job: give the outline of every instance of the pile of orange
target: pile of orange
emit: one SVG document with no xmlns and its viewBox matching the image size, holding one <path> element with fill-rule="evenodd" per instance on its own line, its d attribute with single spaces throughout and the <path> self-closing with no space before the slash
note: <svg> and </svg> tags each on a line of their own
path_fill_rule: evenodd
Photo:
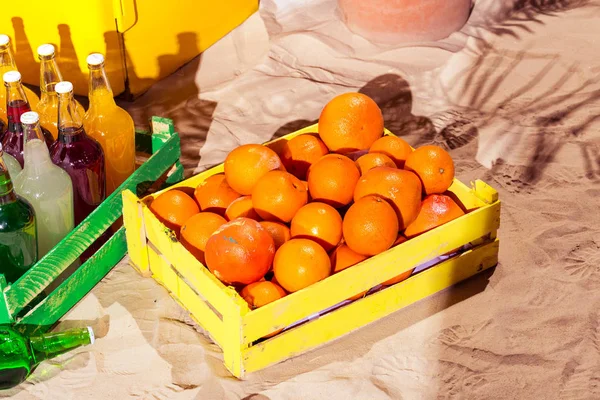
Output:
<svg viewBox="0 0 600 400">
<path fill-rule="evenodd" d="M 195 189 L 192 196 L 179 189 L 170 190 L 157 197 L 150 206 L 159 219 L 176 232 L 182 244 L 224 283 L 238 288 L 251 307 L 261 307 L 290 293 L 301 290 L 330 276 L 463 215 L 465 211 L 448 191 L 454 179 L 454 162 L 442 147 L 427 145 L 414 149 L 400 137 L 384 135 L 384 123 L 381 111 L 371 97 L 353 92 L 334 97 L 323 109 L 319 119 L 318 132 L 296 136 L 286 141 L 278 153 L 265 145 L 249 144 L 240 146 L 229 153 L 224 163 L 224 172 L 209 177 Z M 409 271 L 383 283 L 389 286 L 411 276 Z"/>
</svg>

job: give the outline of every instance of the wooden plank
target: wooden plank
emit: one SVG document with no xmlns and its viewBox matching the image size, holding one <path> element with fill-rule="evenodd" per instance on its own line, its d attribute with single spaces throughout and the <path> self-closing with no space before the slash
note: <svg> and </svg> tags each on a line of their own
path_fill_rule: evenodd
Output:
<svg viewBox="0 0 600 400">
<path fill-rule="evenodd" d="M 203 295 L 204 299 L 222 315 L 239 315 L 248 311 L 248 305 L 233 288 L 227 287 L 220 281 L 190 253 L 181 245 L 173 233 L 157 219 L 147 206 L 142 205 L 142 210 L 146 235 L 149 241 L 176 270 L 180 275 L 184 276 L 192 289 Z M 149 268 L 154 272 L 152 261 Z"/>
<path fill-rule="evenodd" d="M 248 344 L 272 331 L 289 325 L 328 308 L 430 260 L 454 250 L 497 229 L 500 216 L 500 204 L 496 203 L 477 210 L 410 240 L 374 257 L 329 277 L 306 288 L 248 313 L 244 317 L 244 344 Z"/>
<path fill-rule="evenodd" d="M 143 220 L 141 205 L 137 197 L 130 190 L 126 190 L 122 192 L 123 204 L 123 210 L 124 226 L 126 234 L 127 247 L 129 254 L 131 263 L 135 266 L 142 275 L 149 275 L 148 249 Z"/>
<path fill-rule="evenodd" d="M 464 253 L 395 285 L 366 297 L 283 333 L 243 351 L 245 373 L 259 370 L 267 366 L 293 357 L 342 336 L 453 285 L 497 264 L 499 242 L 496 241 Z"/>
<path fill-rule="evenodd" d="M 121 190 L 134 190 L 139 182 L 150 180 L 155 180 L 180 157 L 180 143 L 178 135 L 174 135 L 165 143 L 163 148 L 142 165 L 112 194 L 56 246 L 33 267 L 8 289 L 6 295 L 11 315 L 17 315 L 64 271 L 121 216 L 122 210 Z M 87 293 L 81 292 L 72 294 L 80 299 Z"/>
<path fill-rule="evenodd" d="M 8 324 L 13 322 L 13 318 L 9 311 L 8 304 L 5 295 L 7 284 L 6 280 L 3 274 L 0 274 L 0 324 Z"/>
<path fill-rule="evenodd" d="M 127 249 L 124 228 L 120 228 L 97 252 L 68 277 L 30 312 L 19 321 L 19 325 L 29 325 L 27 333 L 30 334 L 46 330 L 53 325 L 76 304 L 85 296 L 81 294 L 87 294 L 123 257 Z"/>
</svg>

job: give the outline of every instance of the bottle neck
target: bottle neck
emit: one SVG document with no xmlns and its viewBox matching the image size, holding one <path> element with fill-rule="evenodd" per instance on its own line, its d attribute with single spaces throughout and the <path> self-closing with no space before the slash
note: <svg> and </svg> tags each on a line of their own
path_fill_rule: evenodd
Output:
<svg viewBox="0 0 600 400">
<path fill-rule="evenodd" d="M 31 349 L 34 357 L 35 365 L 45 360 L 50 359 L 74 349 L 94 342 L 94 336 L 91 328 L 82 328 L 80 329 L 74 329 L 56 333 L 43 334 L 38 336 L 30 337 L 30 341 Z"/>
<path fill-rule="evenodd" d="M 58 127 L 59 135 L 72 135 L 81 130 L 83 125 L 83 118 L 80 114 L 73 97 L 73 92 L 58 95 Z"/>
<path fill-rule="evenodd" d="M 0 83 L 4 84 L 3 78 L 3 74 L 8 71 L 17 69 L 11 47 L 7 44 L 8 45 L 0 46 Z"/>
<path fill-rule="evenodd" d="M 5 204 L 11 203 L 17 200 L 16 193 L 14 192 L 13 185 L 8 169 L 3 159 L 3 153 L 0 149 L 0 205 Z"/>
<path fill-rule="evenodd" d="M 23 152 L 24 162 L 24 169 L 32 168 L 34 173 L 38 175 L 49 167 L 52 163 L 42 130 L 38 122 L 31 124 L 22 124 L 23 128 L 23 132 L 24 148 Z"/>
<path fill-rule="evenodd" d="M 116 105 L 114 99 L 112 90 L 105 72 L 104 65 L 98 66 L 89 66 L 90 71 L 89 88 L 89 92 L 90 108 L 94 108 L 101 105 L 104 106 L 112 106 Z"/>
<path fill-rule="evenodd" d="M 31 109 L 22 85 L 18 80 L 17 82 L 5 83 L 6 89 L 6 104 L 8 124 L 9 130 L 14 131 L 21 131 L 20 120 L 21 115 L 25 112 L 31 111 Z"/>
<path fill-rule="evenodd" d="M 41 57 L 40 72 L 40 90 L 42 94 L 55 93 L 55 87 L 56 83 L 62 81 L 62 76 L 59 69 L 54 56 L 48 57 Z"/>
</svg>

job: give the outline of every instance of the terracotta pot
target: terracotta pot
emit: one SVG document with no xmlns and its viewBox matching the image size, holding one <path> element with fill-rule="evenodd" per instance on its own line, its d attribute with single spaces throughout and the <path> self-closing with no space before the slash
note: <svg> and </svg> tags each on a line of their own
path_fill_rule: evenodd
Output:
<svg viewBox="0 0 600 400">
<path fill-rule="evenodd" d="M 375 43 L 392 44 L 406 42 L 441 40 L 462 27 L 468 19 L 472 0 L 338 0 L 338 6 L 344 21 L 350 30 Z"/>
</svg>

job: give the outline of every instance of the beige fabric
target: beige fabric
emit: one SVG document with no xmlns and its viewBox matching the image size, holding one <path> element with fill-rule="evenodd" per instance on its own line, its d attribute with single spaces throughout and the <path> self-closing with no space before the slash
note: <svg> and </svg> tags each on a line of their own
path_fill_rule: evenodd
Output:
<svg viewBox="0 0 600 400">
<path fill-rule="evenodd" d="M 500 263 L 487 283 L 484 276 L 472 279 L 317 350 L 249 376 L 245 382 L 231 378 L 222 365 L 221 351 L 193 328 L 184 311 L 153 280 L 141 278 L 123 261 L 67 316 L 68 320 L 88 320 L 99 334 L 96 345 L 42 365 L 28 383 L 8 393 L 16 399 L 328 399 L 600 399 L 600 110 L 598 1 L 549 0 L 543 1 L 478 0 L 467 25 L 459 32 L 440 42 L 391 47 L 376 46 L 350 33 L 337 19 L 334 0 L 261 0 L 261 11 L 207 52 L 159 84 L 128 107 L 140 127 L 150 114 L 174 117 L 182 139 L 184 162 L 190 175 L 222 161 L 229 150 L 242 143 L 259 143 L 316 121 L 323 105 L 336 94 L 358 89 L 374 97 L 382 107 L 387 127 L 415 146 L 431 142 L 449 146 L 456 161 L 458 178 L 465 182 L 480 178 L 497 188 L 503 201 Z"/>
</svg>

